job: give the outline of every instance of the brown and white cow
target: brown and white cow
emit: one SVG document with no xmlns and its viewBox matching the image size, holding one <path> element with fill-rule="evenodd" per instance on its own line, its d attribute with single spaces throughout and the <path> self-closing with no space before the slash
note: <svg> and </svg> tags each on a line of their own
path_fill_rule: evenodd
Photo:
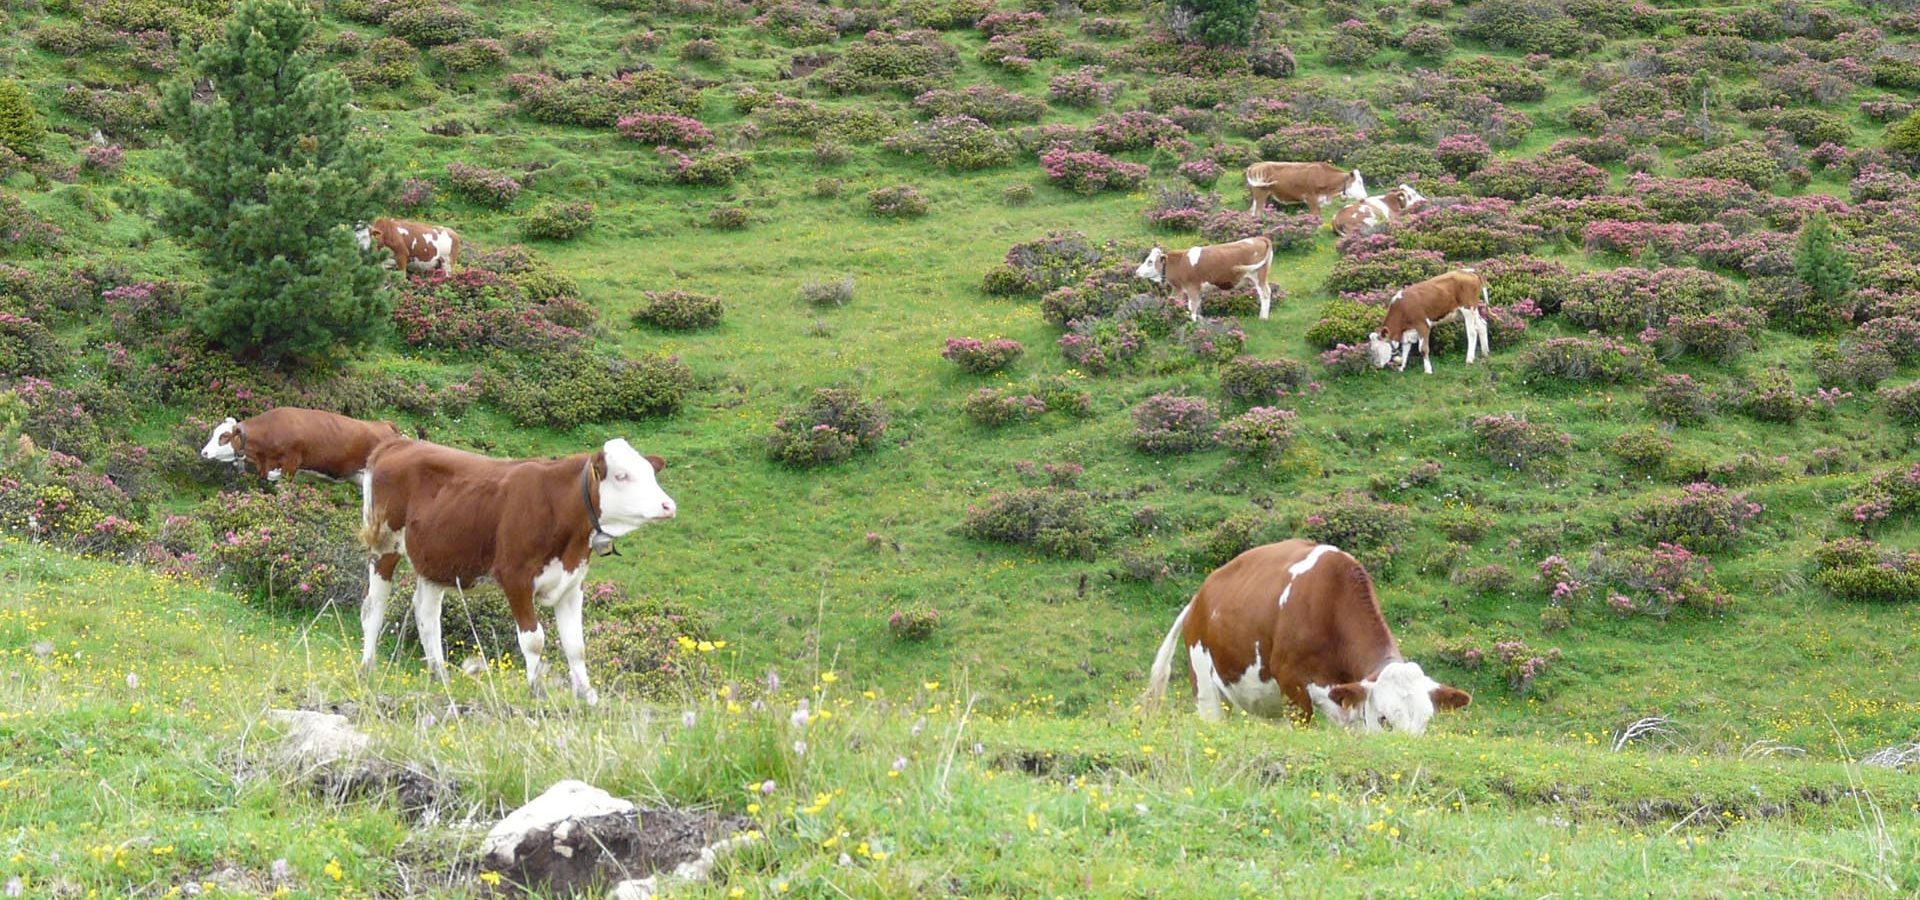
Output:
<svg viewBox="0 0 1920 900">
<path fill-rule="evenodd" d="M 395 264 L 403 274 L 441 270 L 450 274 L 457 263 L 462 244 L 459 235 L 451 228 L 412 221 L 388 218 L 380 218 L 355 230 L 356 238 L 363 250 L 371 250 L 376 243 L 393 254 Z"/>
<path fill-rule="evenodd" d="M 1318 709 L 1335 723 L 1368 731 L 1395 730 L 1418 734 L 1424 730 L 1436 709 L 1458 709 L 1471 703 L 1470 694 L 1431 680 L 1417 664 L 1405 660 L 1384 620 L 1369 575 L 1355 559 L 1332 546 L 1296 539 L 1249 549 L 1211 573 L 1165 637 L 1152 666 L 1147 698 L 1163 696 L 1177 650 L 1185 646 L 1200 716 L 1218 720 L 1224 703 L 1262 718 L 1276 719 L 1288 715 L 1304 725 Z"/>
<path fill-rule="evenodd" d="M 531 687 L 537 691 L 545 637 L 534 603 L 552 607 L 574 694 L 589 703 L 598 702 L 585 666 L 582 587 L 592 552 L 613 553 L 612 541 L 648 523 L 674 518 L 677 508 L 655 479 L 666 462 L 657 456 L 642 456 L 625 439 L 615 438 L 593 452 L 552 459 L 495 459 L 416 440 L 384 443 L 371 457 L 363 499 L 362 541 L 372 553 L 368 592 L 361 611 L 364 670 L 371 672 L 397 565 L 404 554 L 416 573 L 414 614 L 430 673 L 443 680 L 447 679 L 440 623 L 443 593 L 492 578 L 508 597 Z"/>
<path fill-rule="evenodd" d="M 1471 268 L 1463 268 L 1434 277 L 1407 287 L 1396 293 L 1388 305 L 1385 325 L 1382 330 L 1369 334 L 1369 352 L 1375 368 L 1384 368 L 1396 357 L 1400 359 L 1399 370 L 1404 370 L 1416 343 L 1422 352 L 1424 372 L 1431 375 L 1430 332 L 1434 325 L 1459 318 L 1463 321 L 1467 339 L 1466 363 L 1472 364 L 1476 358 L 1476 345 L 1483 356 L 1489 354 L 1489 333 L 1483 309 L 1489 301 L 1486 277 Z"/>
<path fill-rule="evenodd" d="M 229 417 L 215 427 L 200 455 L 205 459 L 238 465 L 249 464 L 271 482 L 290 477 L 303 470 L 334 480 L 356 479 L 366 468 L 369 455 L 381 443 L 401 437 L 399 429 L 390 421 L 369 422 L 325 411 L 291 407 L 277 407 L 241 422 Z"/>
<path fill-rule="evenodd" d="M 1260 319 L 1268 318 L 1272 296 L 1269 274 L 1273 254 L 1270 240 L 1262 235 L 1226 244 L 1198 246 L 1170 255 L 1156 244 L 1136 271 L 1138 277 L 1169 286 L 1184 299 L 1192 319 L 1199 320 L 1202 290 L 1207 284 L 1223 290 L 1230 290 L 1243 283 L 1252 282 L 1260 301 Z"/>
<path fill-rule="evenodd" d="M 1342 237 L 1358 233 L 1369 233 L 1387 224 L 1407 210 L 1427 200 L 1408 184 L 1403 184 L 1381 195 L 1371 196 L 1362 201 L 1345 206 L 1336 213 L 1331 228 Z"/>
<path fill-rule="evenodd" d="M 1321 214 L 1321 208 L 1337 196 L 1344 196 L 1353 201 L 1364 201 L 1368 195 L 1363 177 L 1358 170 L 1347 171 L 1326 162 L 1256 162 L 1247 167 L 1244 174 L 1251 198 L 1251 213 L 1258 215 L 1269 201 L 1304 204 L 1316 215 Z"/>
</svg>

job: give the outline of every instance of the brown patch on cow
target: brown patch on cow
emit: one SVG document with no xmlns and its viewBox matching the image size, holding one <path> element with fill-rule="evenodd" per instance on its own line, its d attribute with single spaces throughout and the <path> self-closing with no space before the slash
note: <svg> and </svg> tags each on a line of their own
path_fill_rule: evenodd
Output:
<svg viewBox="0 0 1920 900">
<path fill-rule="evenodd" d="M 643 457 L 652 465 L 656 475 L 664 470 L 667 464 L 666 460 L 660 456 L 648 454 Z"/>
<path fill-rule="evenodd" d="M 1249 190 L 1252 212 L 1257 215 L 1263 210 L 1268 202 L 1304 203 L 1310 212 L 1320 215 L 1322 201 L 1342 193 L 1352 181 L 1352 173 L 1326 162 L 1256 162 L 1246 168 L 1244 175 Z"/>
<path fill-rule="evenodd" d="M 392 422 L 368 422 L 325 411 L 290 407 L 277 407 L 239 423 L 238 428 L 220 436 L 221 443 L 232 445 L 261 476 L 277 468 L 285 479 L 304 469 L 335 480 L 344 480 L 365 469 L 370 455 L 382 443 L 403 437 Z"/>
<path fill-rule="evenodd" d="M 1469 705 L 1472 699 L 1469 693 L 1450 686 L 1443 685 L 1430 692 L 1430 696 L 1436 708 L 1442 710 L 1453 710 L 1463 708 Z"/>
</svg>

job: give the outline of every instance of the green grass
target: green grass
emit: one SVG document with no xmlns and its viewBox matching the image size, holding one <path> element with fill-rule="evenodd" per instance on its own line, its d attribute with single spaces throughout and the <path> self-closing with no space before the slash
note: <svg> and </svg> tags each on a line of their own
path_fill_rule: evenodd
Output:
<svg viewBox="0 0 1920 900">
<path fill-rule="evenodd" d="M 1080 198 L 1046 185 L 1033 161 L 959 176 L 862 144 L 843 167 L 816 169 L 806 140 L 742 137 L 729 86 L 770 80 L 797 54 L 745 26 L 665 13 L 635 16 L 559 1 L 472 5 L 501 36 L 544 22 L 560 35 L 542 61 L 515 57 L 512 70 L 604 71 L 633 62 L 618 40 L 646 26 L 671 35 L 646 61 L 709 81 L 702 120 L 755 158 L 738 185 L 699 189 L 666 183 L 652 152 L 604 130 L 541 126 L 515 114 L 496 75 L 427 78 L 360 98 L 359 116 L 396 174 L 435 179 L 449 162 L 545 166 L 509 213 L 445 198 L 418 217 L 455 226 L 479 249 L 519 240 L 516 216 L 545 199 L 592 198 L 600 218 L 586 238 L 535 249 L 579 282 L 609 346 L 679 354 L 702 381 L 688 408 L 670 418 L 552 430 L 519 428 L 488 408 L 429 424 L 435 440 L 506 456 L 575 452 L 620 434 L 672 463 L 661 477 L 682 515 L 623 541 L 624 556 L 594 561 L 594 576 L 708 615 L 730 684 L 835 671 L 834 712 L 801 760 L 771 714 L 734 718 L 703 691 L 692 732 L 677 731 L 677 712 L 619 698 L 595 713 L 526 701 L 517 667 L 454 691 L 486 714 L 422 730 L 416 717 L 445 703 L 395 651 L 370 687 L 349 676 L 359 631 L 351 611 L 259 612 L 217 592 L 9 542 L 0 553 L 0 652 L 10 677 L 0 687 L 0 859 L 36 883 L 157 892 L 232 864 L 256 879 L 285 856 L 307 891 L 471 890 L 470 833 L 418 832 L 383 803 L 335 807 L 247 767 L 267 707 L 354 701 L 385 755 L 443 766 L 483 810 L 513 805 L 561 776 L 583 776 L 618 794 L 744 812 L 746 779 L 793 780 L 762 812 L 767 845 L 727 864 L 723 886 L 882 896 L 916 893 L 1162 895 L 1205 883 L 1210 892 L 1580 894 L 1916 891 L 1911 782 L 1846 762 L 1920 732 L 1920 703 L 1906 674 L 1920 637 L 1920 608 L 1843 604 L 1812 585 L 1810 552 L 1849 530 L 1835 512 L 1863 473 L 1801 474 L 1814 449 L 1836 446 L 1865 472 L 1913 461 L 1913 435 L 1885 423 L 1866 391 L 1828 416 L 1779 427 L 1729 413 L 1670 433 L 1680 454 L 1712 464 L 1746 453 L 1786 459 L 1776 475 L 1742 488 L 1767 509 L 1751 532 L 1712 561 L 1736 602 L 1725 615 L 1622 620 L 1589 603 L 1564 631 L 1544 631 L 1534 563 L 1609 540 L 1637 504 L 1677 485 L 1631 472 L 1605 450 L 1616 435 L 1651 424 L 1633 387 L 1544 392 L 1523 387 L 1509 349 L 1470 369 L 1449 352 L 1431 376 L 1369 372 L 1298 400 L 1298 445 L 1270 472 L 1231 465 L 1224 452 L 1149 458 L 1127 447 L 1128 408 L 1159 390 L 1218 396 L 1208 367 L 1083 379 L 1096 413 L 986 431 L 959 415 L 972 388 L 1068 370 L 1034 301 L 987 298 L 979 281 L 1012 244 L 1061 228 L 1134 247 L 1196 240 L 1146 230 L 1143 193 Z M 1243 722 L 1203 727 L 1182 703 L 1162 715 L 1133 710 L 1154 647 L 1206 573 L 1196 546 L 1227 515 L 1259 512 L 1292 527 L 1336 492 L 1375 486 L 1415 523 L 1380 587 L 1387 618 L 1410 655 L 1476 699 L 1422 740 L 1373 740 Z M 124 175 L 63 185 L 16 175 L 3 186 L 69 232 L 68 259 L 6 261 L 40 268 L 113 261 L 141 276 L 198 278 L 193 261 L 143 217 L 159 151 L 132 149 Z M 1095 563 L 1048 559 L 956 533 L 967 506 L 1020 483 L 1016 461 L 1081 463 L 1108 540 Z M 883 449 L 836 467 L 797 472 L 766 461 L 763 441 L 781 409 L 830 384 L 883 399 L 894 420 Z M 1325 235 L 1309 251 L 1276 258 L 1274 318 L 1243 323 L 1252 355 L 1314 360 L 1301 335 L 1317 318 L 1336 253 Z M 138 77 L 92 60 L 65 60 L 27 44 L 28 28 L 65 15 L 11 10 L 0 50 L 70 140 L 55 155 L 73 158 L 89 126 L 56 110 L 66 81 Z M 1479 455 L 1468 421 L 1514 411 L 1572 434 L 1572 457 L 1543 472 L 1509 472 Z M 1562 656 L 1528 695 L 1435 658 L 1442 644 L 1462 637 L 1560 648 Z M 628 324 L 645 290 L 717 293 L 728 320 L 708 332 L 667 336 Z M 1767 330 L 1758 351 L 1729 366 L 1667 360 L 1709 387 L 1781 363 L 1809 390 L 1811 340 Z M 1396 51 L 1365 71 L 1331 70 L 1318 60 L 1318 18 L 1295 37 L 1303 81 L 1356 97 L 1412 68 Z M 938 356 L 945 337 L 1019 338 L 1029 351 L 1009 376 L 964 376 Z M 352 364 L 354 373 L 464 379 L 476 357 L 406 354 L 392 341 Z M 1557 62 L 1521 155 L 1565 137 L 1563 111 L 1593 97 Z M 961 31 L 959 84 L 993 83 L 1038 95 L 1063 59 L 1014 77 L 975 62 L 979 35 Z M 887 223 L 866 213 L 867 190 L 913 183 L 933 204 L 926 219 Z M 1116 554 L 1145 547 L 1180 563 L 1169 580 L 1149 586 L 1114 577 Z M 1463 552 L 1450 549 L 1435 514 L 1465 504 L 1491 514 L 1494 526 Z M 1609 752 L 1617 728 L 1656 713 L 1676 723 L 1671 745 Z M 940 630 L 926 643 L 895 641 L 885 618 L 914 602 L 939 608 Z M 1491 563 L 1514 569 L 1513 591 L 1483 596 L 1449 583 L 1449 569 Z M 796 297 L 801 282 L 854 276 L 851 306 L 815 312 Z M 725 63 L 683 66 L 672 51 L 709 26 L 731 51 Z M 142 444 L 161 442 L 186 410 L 145 408 L 124 429 Z M 744 232 L 705 228 L 709 209 L 740 203 L 754 219 Z M 1580 270 L 1631 263 L 1551 246 L 1541 252 Z M 911 118 L 905 97 L 822 98 Z M 99 322 L 64 322 L 61 337 L 96 354 Z M 189 509 L 209 488 L 170 486 L 155 511 Z M 1112 72 L 1130 85 L 1114 108 L 1143 105 L 1152 75 Z M 836 868 L 838 852 L 862 841 L 893 855 Z M 786 806 L 837 789 L 829 814 L 794 816 Z M 1423 460 L 1444 466 L 1433 486 L 1394 486 Z M 1741 758 L 1766 741 L 1805 750 L 1806 757 Z M 478 126 L 460 139 L 421 130 L 448 117 Z M 1845 193 L 1844 177 L 1822 172 L 1804 192 Z M 1855 114 L 1856 147 L 1877 141 L 1880 127 Z M 1014 184 L 1034 186 L 1030 206 L 1000 203 Z M 1916 545 L 1910 523 L 1880 537 L 1897 548 Z M 1231 171 L 1217 189 L 1230 209 L 1243 202 Z M 1085 123 L 1093 113 L 1051 109 L 1043 121 Z M 1574 333 L 1549 317 L 1526 340 Z M 820 178 L 845 182 L 837 200 L 814 196 Z M 1160 524 L 1144 535 L 1130 525 L 1147 506 Z M 1633 42 L 1614 42 L 1599 58 L 1628 59 Z M 961 685 L 979 701 L 962 727 Z"/>
</svg>

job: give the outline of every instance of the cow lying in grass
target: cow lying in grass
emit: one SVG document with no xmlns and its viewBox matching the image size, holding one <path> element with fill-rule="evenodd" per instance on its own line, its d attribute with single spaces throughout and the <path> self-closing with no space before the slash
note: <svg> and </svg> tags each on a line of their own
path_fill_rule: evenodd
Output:
<svg viewBox="0 0 1920 900">
<path fill-rule="evenodd" d="M 1136 276 L 1171 287 L 1173 291 L 1184 299 L 1192 319 L 1198 321 L 1203 287 L 1209 285 L 1229 291 L 1243 283 L 1251 282 L 1260 298 L 1260 319 L 1268 319 L 1272 296 L 1269 276 L 1273 252 L 1270 240 L 1262 235 L 1227 244 L 1199 246 L 1171 255 L 1158 246 L 1152 247 L 1145 261 L 1136 269 Z"/>
<path fill-rule="evenodd" d="M 1395 730 L 1421 734 L 1437 709 L 1459 709 L 1471 703 L 1470 694 L 1431 680 L 1417 664 L 1405 660 L 1382 616 L 1369 575 L 1355 559 L 1332 546 L 1296 539 L 1249 549 L 1210 574 L 1164 638 L 1152 666 L 1147 698 L 1156 700 L 1166 692 L 1176 651 L 1185 646 L 1199 715 L 1217 721 L 1225 704 L 1263 718 L 1277 719 L 1289 715 L 1304 725 L 1317 710 L 1337 724 L 1366 731 Z"/>
<path fill-rule="evenodd" d="M 1355 234 L 1371 233 L 1388 224 L 1408 209 L 1425 202 L 1426 198 L 1409 185 L 1404 184 L 1383 194 L 1369 197 L 1359 202 L 1347 205 L 1336 213 L 1331 226 L 1335 233 L 1343 237 Z"/>
<path fill-rule="evenodd" d="M 1252 214 L 1259 215 L 1269 201 L 1305 204 L 1312 213 L 1319 215 L 1323 206 L 1337 196 L 1344 196 L 1353 201 L 1364 201 L 1368 195 L 1361 172 L 1344 170 L 1325 162 L 1256 162 L 1246 168 L 1244 175 L 1250 196 Z"/>
<path fill-rule="evenodd" d="M 366 468 L 369 455 L 380 443 L 402 437 L 398 427 L 389 421 L 368 422 L 325 411 L 290 407 L 276 407 L 242 422 L 229 417 L 215 427 L 201 454 L 204 459 L 238 465 L 248 464 L 271 481 L 292 477 L 303 469 L 331 480 L 356 480 Z"/>
<path fill-rule="evenodd" d="M 1369 334 L 1369 353 L 1375 368 L 1384 368 L 1397 358 L 1400 372 L 1404 369 L 1415 345 L 1422 351 L 1424 372 L 1431 375 L 1430 334 L 1434 325 L 1457 319 L 1462 320 L 1467 336 L 1466 363 L 1475 362 L 1477 346 L 1482 356 L 1489 353 L 1489 332 L 1483 309 L 1488 300 L 1488 288 L 1485 276 L 1468 267 L 1437 276 L 1410 286 L 1397 293 L 1389 303 L 1384 329 Z"/>
</svg>

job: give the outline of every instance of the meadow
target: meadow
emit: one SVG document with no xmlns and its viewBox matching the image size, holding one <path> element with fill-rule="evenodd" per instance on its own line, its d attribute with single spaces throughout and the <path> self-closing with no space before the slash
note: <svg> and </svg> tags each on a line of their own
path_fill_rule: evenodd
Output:
<svg viewBox="0 0 1920 900">
<path fill-rule="evenodd" d="M 1191 49 L 1163 35 L 1166 9 L 1123 5 L 600 3 L 317 3 L 313 52 L 354 80 L 354 124 L 395 179 L 394 211 L 458 228 L 469 245 L 470 281 L 395 283 L 391 333 L 327 371 L 273 372 L 226 358 L 185 331 L 206 275 L 151 219 L 166 152 L 152 86 L 181 75 L 180 47 L 216 32 L 225 2 L 29 3 L 0 3 L 0 59 L 50 128 L 35 157 L 0 158 L 0 525 L 13 535 L 0 545 L 0 877 L 52 895 L 188 892 L 466 895 L 491 889 L 473 863 L 476 829 L 563 776 L 642 801 L 747 816 L 764 838 L 691 892 L 818 895 L 1519 894 L 1873 894 L 1920 890 L 1913 773 L 1859 763 L 1920 733 L 1909 660 L 1920 641 L 1913 446 L 1920 317 L 1915 158 L 1897 134 L 1915 104 L 1920 20 L 1895 4 L 1265 3 L 1253 50 Z M 529 697 L 493 591 L 449 603 L 449 633 L 478 671 L 432 687 L 399 620 L 373 680 L 356 679 L 354 490 L 304 481 L 278 490 L 195 458 L 211 423 L 283 402 L 422 426 L 433 440 L 507 457 L 579 452 L 617 435 L 670 461 L 660 480 L 682 511 L 594 562 L 588 651 L 610 701 L 595 711 Z M 1210 569 L 1251 544 L 1300 534 L 1340 544 L 1368 561 L 1402 648 L 1476 701 L 1420 738 L 1372 738 L 1135 706 L 1158 638 Z M 451 786 L 425 821 L 391 796 L 332 797 L 262 762 L 268 708 L 347 709 L 387 761 L 423 767 Z M 1458 264 L 1489 272 L 1496 311 L 1492 359 L 1469 368 L 1445 331 L 1430 375 L 1354 366 L 1352 352 L 1394 287 Z M 1291 209 L 1244 221 L 1240 165 L 1284 154 L 1361 166 L 1373 190 L 1415 182 L 1433 208 L 1364 241 L 1304 229 Z M 1248 226 L 1276 236 L 1274 315 L 1259 321 L 1244 290 L 1213 297 L 1206 329 L 1185 327 L 1127 276 L 1155 242 L 1175 250 Z M 852 449 L 771 440 L 820 388 L 850 389 L 887 423 Z M 603 408 L 604 386 L 565 354 L 584 347 L 687 376 L 671 411 Z M 1201 399 L 1220 423 L 1268 407 L 1268 440 L 1221 447 L 1212 422 L 1155 418 L 1158 395 Z M 1851 279 L 1828 296 L 1795 263 L 1811 213 L 1824 212 Z M 1019 341 L 1012 364 L 976 375 L 942 356 L 954 338 Z M 718 323 L 678 330 L 669 291 L 718 297 Z M 1623 728 L 1658 715 L 1662 729 L 1615 746 Z M 1073 165 L 1114 176 L 1108 190 L 1074 178 Z"/>
</svg>

